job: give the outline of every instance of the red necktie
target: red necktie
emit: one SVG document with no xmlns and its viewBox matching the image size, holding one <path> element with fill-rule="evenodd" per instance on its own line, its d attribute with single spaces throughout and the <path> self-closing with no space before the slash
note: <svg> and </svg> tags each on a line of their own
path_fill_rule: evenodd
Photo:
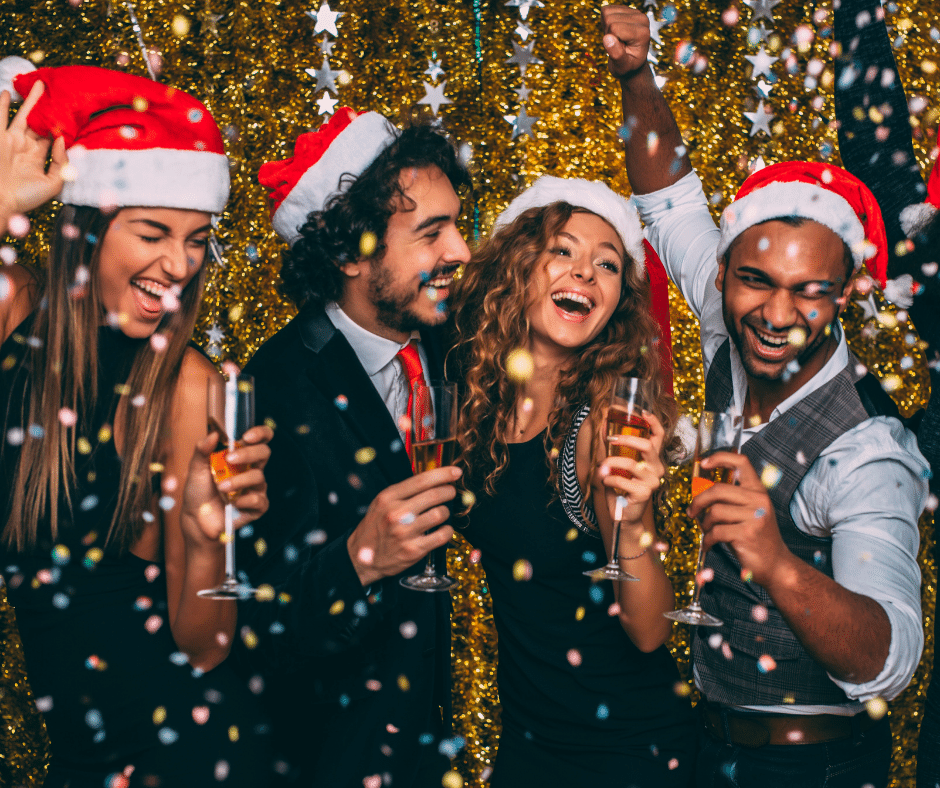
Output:
<svg viewBox="0 0 940 788">
<path fill-rule="evenodd" d="M 412 340 L 396 354 L 401 363 L 408 381 L 408 398 L 406 415 L 409 421 L 413 418 L 414 394 L 414 383 L 419 382 L 424 383 L 424 375 L 423 368 L 415 340 Z M 405 447 L 407 455 L 411 458 L 411 444 L 413 429 L 409 428 L 405 433 Z"/>
</svg>

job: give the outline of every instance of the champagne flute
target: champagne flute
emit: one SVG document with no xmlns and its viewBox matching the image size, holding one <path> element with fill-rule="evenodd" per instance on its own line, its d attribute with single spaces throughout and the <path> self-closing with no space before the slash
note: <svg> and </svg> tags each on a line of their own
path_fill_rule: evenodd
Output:
<svg viewBox="0 0 940 788">
<path fill-rule="evenodd" d="M 233 464 L 225 458 L 229 451 L 242 445 L 240 440 L 243 434 L 255 424 L 254 378 L 232 372 L 224 381 L 217 376 L 210 377 L 207 384 L 207 418 L 209 431 L 217 434 L 219 438 L 216 450 L 211 453 L 209 460 L 213 479 L 218 484 L 248 470 L 249 464 Z M 234 547 L 234 522 L 236 511 L 232 501 L 236 494 L 230 493 L 226 497 L 224 516 L 225 579 L 218 587 L 197 591 L 199 596 L 211 599 L 244 599 L 254 594 L 256 589 L 238 581 L 235 572 Z"/>
<path fill-rule="evenodd" d="M 436 382 L 427 385 L 422 379 L 413 383 L 412 390 L 410 420 L 412 469 L 415 474 L 452 464 L 455 458 L 457 415 L 457 390 L 455 384 Z M 433 551 L 428 554 L 423 573 L 400 579 L 401 586 L 415 590 L 429 592 L 445 591 L 456 584 L 456 579 L 437 571 Z"/>
<path fill-rule="evenodd" d="M 613 437 L 630 436 L 648 439 L 652 430 L 644 417 L 643 412 L 651 409 L 652 395 L 649 382 L 640 378 L 623 376 L 617 379 L 612 390 L 611 401 L 607 416 L 607 452 L 609 457 L 628 457 L 636 461 L 641 459 L 641 453 L 634 448 L 611 441 Z M 639 579 L 624 570 L 619 566 L 619 550 L 620 534 L 623 511 L 629 502 L 625 495 L 617 495 L 615 506 L 612 546 L 608 563 L 603 567 L 582 572 L 595 580 L 624 580 L 635 581 Z M 631 474 L 625 470 L 612 468 L 610 474 L 630 478 Z"/>
<path fill-rule="evenodd" d="M 717 483 L 734 483 L 734 470 L 723 467 L 705 469 L 701 468 L 701 460 L 719 451 L 739 453 L 742 434 L 742 417 L 732 412 L 703 411 L 698 425 L 696 445 L 691 485 L 693 498 Z M 704 611 L 700 603 L 701 585 L 699 578 L 703 565 L 702 535 L 700 533 L 693 598 L 691 604 L 683 609 L 664 613 L 666 617 L 676 621 L 702 626 L 721 626 L 724 622 Z"/>
</svg>

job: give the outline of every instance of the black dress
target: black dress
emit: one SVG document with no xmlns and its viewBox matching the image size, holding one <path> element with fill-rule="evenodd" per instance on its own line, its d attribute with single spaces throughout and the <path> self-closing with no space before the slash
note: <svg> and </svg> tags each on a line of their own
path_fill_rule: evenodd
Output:
<svg viewBox="0 0 940 788">
<path fill-rule="evenodd" d="M 162 565 L 104 547 L 115 506 L 121 465 L 111 438 L 99 428 L 112 422 L 116 406 L 115 385 L 125 380 L 138 343 L 106 327 L 99 332 L 99 405 L 91 422 L 76 426 L 90 441 L 91 452 L 77 455 L 77 482 L 71 491 L 72 509 L 60 510 L 58 535 L 54 541 L 47 523 L 40 524 L 38 546 L 22 554 L 0 545 L 0 566 L 22 639 L 29 682 L 37 705 L 43 713 L 52 746 L 52 760 L 45 786 L 98 787 L 107 786 L 264 786 L 267 768 L 266 735 L 248 689 L 224 665 L 202 675 L 192 669 L 174 644 L 168 620 L 166 582 Z M 0 380 L 6 436 L 0 460 L 7 509 L 20 440 L 38 440 L 39 430 L 23 423 L 20 404 L 26 401 L 29 372 L 4 361 Z M 32 320 L 27 320 L 0 348 L 0 359 L 19 359 Z M 127 779 L 110 779 L 121 772 Z"/>
<path fill-rule="evenodd" d="M 510 464 L 497 483 L 496 496 L 488 497 L 477 490 L 477 500 L 463 534 L 480 552 L 491 594 L 499 644 L 498 683 L 502 714 L 502 732 L 491 785 L 586 786 L 589 778 L 609 780 L 609 785 L 657 788 L 688 785 L 693 763 L 696 732 L 690 702 L 674 691 L 680 676 L 666 647 L 645 654 L 634 646 L 609 608 L 615 601 L 611 582 L 594 583 L 581 572 L 607 563 L 599 535 L 578 517 L 580 492 L 572 463 L 576 425 L 563 452 L 563 479 L 568 492 L 564 507 L 549 485 L 543 436 L 509 446 Z M 586 414 L 586 407 L 575 421 L 578 426 Z"/>
</svg>

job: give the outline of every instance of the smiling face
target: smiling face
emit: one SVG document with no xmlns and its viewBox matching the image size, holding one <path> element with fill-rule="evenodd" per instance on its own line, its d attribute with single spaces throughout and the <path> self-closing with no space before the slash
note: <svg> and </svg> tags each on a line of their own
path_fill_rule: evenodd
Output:
<svg viewBox="0 0 940 788">
<path fill-rule="evenodd" d="M 457 267 L 470 259 L 469 250 L 456 224 L 460 209 L 460 200 L 446 175 L 436 167 L 403 170 L 400 177 L 405 196 L 410 203 L 390 216 L 383 242 L 385 251 L 380 257 L 369 258 L 346 264 L 342 269 L 348 278 L 340 305 L 351 318 L 371 332 L 399 342 L 406 342 L 412 331 L 441 324 L 447 317 L 447 300 Z"/>
<path fill-rule="evenodd" d="M 838 343 L 830 327 L 844 307 L 851 288 L 843 241 L 833 232 L 817 222 L 807 221 L 796 227 L 775 219 L 747 229 L 737 238 L 729 251 L 726 262 L 720 264 L 716 284 L 722 292 L 724 322 L 739 352 L 749 380 L 764 381 L 780 387 L 780 402 L 797 390 L 823 367 Z"/>
<path fill-rule="evenodd" d="M 161 208 L 126 208 L 119 211 L 112 220 L 102 242 L 97 267 L 97 283 L 101 302 L 111 324 L 120 327 L 123 333 L 132 338 L 145 338 L 153 334 L 165 313 L 174 306 L 180 293 L 198 272 L 204 262 L 208 235 L 211 228 L 209 213 L 197 211 Z"/>
<path fill-rule="evenodd" d="M 544 353 L 566 357 L 572 355 L 596 337 L 605 326 L 619 304 L 626 257 L 622 241 L 611 225 L 595 214 L 578 211 L 573 214 L 549 245 L 535 271 L 530 288 L 531 297 L 525 313 L 530 327 L 530 350 L 535 354 Z"/>
</svg>

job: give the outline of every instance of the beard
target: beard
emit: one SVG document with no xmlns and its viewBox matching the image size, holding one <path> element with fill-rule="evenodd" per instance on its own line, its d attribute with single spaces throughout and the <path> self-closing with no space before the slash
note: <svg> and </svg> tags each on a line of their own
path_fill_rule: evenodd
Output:
<svg viewBox="0 0 940 788">
<path fill-rule="evenodd" d="M 407 333 L 433 327 L 443 321 L 447 313 L 445 301 L 443 310 L 436 304 L 435 314 L 440 317 L 432 321 L 418 313 L 414 306 L 417 299 L 422 296 L 424 288 L 420 286 L 417 291 L 410 291 L 405 286 L 395 287 L 391 273 L 384 264 L 380 263 L 371 267 L 369 282 L 370 301 L 376 306 L 378 321 L 391 330 Z"/>
</svg>

